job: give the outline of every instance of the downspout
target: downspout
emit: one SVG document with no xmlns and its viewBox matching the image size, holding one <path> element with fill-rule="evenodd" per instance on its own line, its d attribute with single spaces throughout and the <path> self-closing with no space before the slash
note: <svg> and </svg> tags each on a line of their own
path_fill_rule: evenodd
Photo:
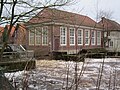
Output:
<svg viewBox="0 0 120 90">
<path fill-rule="evenodd" d="M 101 47 L 106 48 L 105 45 L 106 41 L 105 43 L 104 38 L 104 17 L 102 17 L 102 21 L 103 33 L 102 32 L 103 37 L 102 35 L 103 39 L 102 42 L 103 40 L 103 45 L 102 43 L 103 46 Z"/>
<path fill-rule="evenodd" d="M 53 46 L 52 51 L 54 51 L 54 43 L 55 45 L 54 38 L 54 33 L 53 35 L 54 31 L 54 22 L 53 25 L 52 30 L 53 28 L 52 32 L 52 36 L 53 40 L 52 38 L 53 42 Z"/>
<path fill-rule="evenodd" d="M 51 27 L 49 28 L 51 28 L 51 32 L 50 36 L 49 47 L 50 57 L 52 60 L 53 56 L 54 46 L 54 33 L 53 35 L 54 29 L 54 23 L 51 23 Z"/>
</svg>

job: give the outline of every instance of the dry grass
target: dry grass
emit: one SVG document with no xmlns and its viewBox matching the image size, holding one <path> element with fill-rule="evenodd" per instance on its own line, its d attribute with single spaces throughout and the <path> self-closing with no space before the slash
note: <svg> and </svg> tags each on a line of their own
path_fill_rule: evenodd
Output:
<svg viewBox="0 0 120 90">
<path fill-rule="evenodd" d="M 47 67 L 57 67 L 59 63 L 59 61 L 53 60 L 37 60 L 36 63 L 36 67 L 44 67 L 42 66 Z"/>
</svg>

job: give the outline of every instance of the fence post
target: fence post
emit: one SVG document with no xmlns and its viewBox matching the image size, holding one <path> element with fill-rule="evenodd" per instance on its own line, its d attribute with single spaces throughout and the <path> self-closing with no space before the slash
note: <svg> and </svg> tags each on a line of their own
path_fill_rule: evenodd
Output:
<svg viewBox="0 0 120 90">
<path fill-rule="evenodd" d="M 3 68 L 1 66 L 0 68 L 0 90 L 1 90 L 3 86 L 2 87 L 3 83 L 2 85 L 3 78 L 2 80 L 3 76 L 3 73 L 2 72 Z"/>
</svg>

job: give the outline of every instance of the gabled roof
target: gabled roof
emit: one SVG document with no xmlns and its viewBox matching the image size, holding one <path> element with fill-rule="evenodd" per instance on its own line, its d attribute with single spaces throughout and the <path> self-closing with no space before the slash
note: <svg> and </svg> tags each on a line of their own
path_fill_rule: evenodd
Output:
<svg viewBox="0 0 120 90">
<path fill-rule="evenodd" d="M 100 20 L 99 24 L 103 25 L 104 29 L 107 30 L 120 30 L 120 24 L 115 21 L 108 19 L 107 19 L 103 17 L 101 21 Z"/>
<path fill-rule="evenodd" d="M 56 9 L 55 9 L 48 8 L 44 9 L 35 16 L 29 20 L 29 23 L 36 23 L 49 22 L 62 23 L 76 25 L 82 26 L 97 27 L 101 27 L 101 25 L 99 25 L 93 20 L 87 16 L 82 15 L 70 12 L 60 10 Z"/>
</svg>

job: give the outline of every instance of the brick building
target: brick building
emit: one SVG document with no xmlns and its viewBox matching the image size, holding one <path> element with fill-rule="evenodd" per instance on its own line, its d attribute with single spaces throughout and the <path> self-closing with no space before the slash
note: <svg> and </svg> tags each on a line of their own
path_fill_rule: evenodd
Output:
<svg viewBox="0 0 120 90">
<path fill-rule="evenodd" d="M 93 20 L 87 16 L 81 15 L 74 13 L 69 12 L 56 9 L 46 8 L 41 11 L 35 16 L 30 19 L 28 23 L 26 23 L 27 32 L 26 33 L 26 48 L 29 49 L 34 50 L 36 56 L 46 56 L 50 54 L 52 52 L 64 52 L 68 54 L 74 54 L 78 53 L 81 49 L 98 48 L 102 48 L 103 46 L 102 40 L 103 34 L 103 28 Z"/>
</svg>

